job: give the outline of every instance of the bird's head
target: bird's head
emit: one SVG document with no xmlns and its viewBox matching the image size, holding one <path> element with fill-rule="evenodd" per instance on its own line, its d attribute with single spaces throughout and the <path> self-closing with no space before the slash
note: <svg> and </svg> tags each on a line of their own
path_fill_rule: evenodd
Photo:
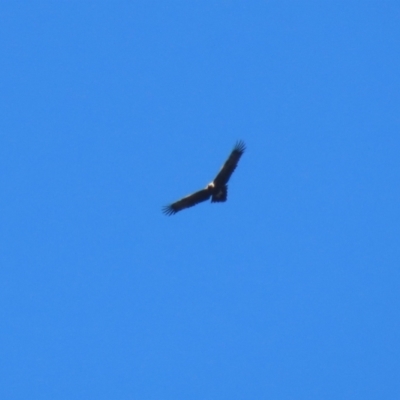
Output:
<svg viewBox="0 0 400 400">
<path fill-rule="evenodd" d="M 212 182 L 208 184 L 206 188 L 207 189 L 211 190 L 215 188 L 214 182 Z"/>
</svg>

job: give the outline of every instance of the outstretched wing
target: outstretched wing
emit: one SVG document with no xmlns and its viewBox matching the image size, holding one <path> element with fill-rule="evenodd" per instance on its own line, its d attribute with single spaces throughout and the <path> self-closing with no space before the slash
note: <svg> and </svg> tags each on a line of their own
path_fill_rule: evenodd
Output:
<svg viewBox="0 0 400 400">
<path fill-rule="evenodd" d="M 203 189 L 187 196 L 167 206 L 163 207 L 163 212 L 167 215 L 172 215 L 183 209 L 191 207 L 199 203 L 208 200 L 211 196 L 211 192 L 207 189 Z"/>
<path fill-rule="evenodd" d="M 217 175 L 213 182 L 215 186 L 221 186 L 226 185 L 230 178 L 232 174 L 236 168 L 240 158 L 246 149 L 245 143 L 242 141 L 238 141 L 235 145 L 233 150 L 228 158 Z"/>
</svg>

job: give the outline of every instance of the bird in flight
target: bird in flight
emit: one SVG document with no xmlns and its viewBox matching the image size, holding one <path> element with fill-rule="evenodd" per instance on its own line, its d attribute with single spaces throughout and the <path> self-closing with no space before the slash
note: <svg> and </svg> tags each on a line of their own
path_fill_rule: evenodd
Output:
<svg viewBox="0 0 400 400">
<path fill-rule="evenodd" d="M 172 215 L 182 210 L 193 206 L 199 203 L 208 200 L 211 196 L 211 202 L 225 202 L 227 199 L 227 184 L 232 174 L 236 168 L 240 159 L 246 148 L 244 141 L 239 140 L 235 145 L 231 153 L 214 180 L 203 189 L 189 195 L 169 205 L 163 207 L 163 213 L 167 215 Z"/>
</svg>

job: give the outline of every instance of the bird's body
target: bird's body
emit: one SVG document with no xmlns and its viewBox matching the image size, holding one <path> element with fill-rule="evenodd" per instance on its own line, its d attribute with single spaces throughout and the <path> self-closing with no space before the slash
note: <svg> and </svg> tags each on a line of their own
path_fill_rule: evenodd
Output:
<svg viewBox="0 0 400 400">
<path fill-rule="evenodd" d="M 227 183 L 237 166 L 239 160 L 246 148 L 243 141 L 238 141 L 230 155 L 213 181 L 205 188 L 189 195 L 167 206 L 163 207 L 163 212 L 167 215 L 172 215 L 183 209 L 191 207 L 199 203 L 207 200 L 211 198 L 211 202 L 225 202 L 227 199 Z"/>
</svg>

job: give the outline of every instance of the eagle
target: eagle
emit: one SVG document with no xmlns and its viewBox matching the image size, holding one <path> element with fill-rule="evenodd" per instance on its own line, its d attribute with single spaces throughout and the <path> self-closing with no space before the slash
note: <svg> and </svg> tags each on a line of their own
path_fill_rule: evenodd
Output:
<svg viewBox="0 0 400 400">
<path fill-rule="evenodd" d="M 163 207 L 162 212 L 167 215 L 173 215 L 182 210 L 193 206 L 199 203 L 207 200 L 211 198 L 211 202 L 225 202 L 227 199 L 227 191 L 228 189 L 227 184 L 232 174 L 236 168 L 241 157 L 246 149 L 245 143 L 239 139 L 236 143 L 231 153 L 216 176 L 214 180 L 203 189 L 189 195 L 169 205 Z"/>
</svg>

